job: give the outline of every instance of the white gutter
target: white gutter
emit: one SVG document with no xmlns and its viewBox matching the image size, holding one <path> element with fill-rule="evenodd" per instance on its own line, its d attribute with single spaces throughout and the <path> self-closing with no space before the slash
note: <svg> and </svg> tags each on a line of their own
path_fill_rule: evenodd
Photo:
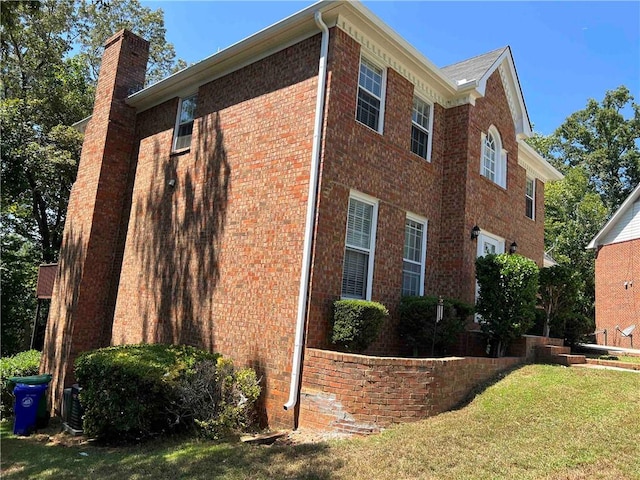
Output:
<svg viewBox="0 0 640 480">
<path fill-rule="evenodd" d="M 289 398 L 284 407 L 286 411 L 297 405 L 299 388 L 305 321 L 307 310 L 307 303 L 309 288 L 309 280 L 311 263 L 313 234 L 315 220 L 316 200 L 319 172 L 322 122 L 323 118 L 325 90 L 326 86 L 326 68 L 328 52 L 329 31 L 322 19 L 321 11 L 315 11 L 314 18 L 316 25 L 322 30 L 321 50 L 319 64 L 317 97 L 312 150 L 305 230 L 302 265 L 300 280 L 299 294 L 294 349 L 293 354 Z"/>
</svg>

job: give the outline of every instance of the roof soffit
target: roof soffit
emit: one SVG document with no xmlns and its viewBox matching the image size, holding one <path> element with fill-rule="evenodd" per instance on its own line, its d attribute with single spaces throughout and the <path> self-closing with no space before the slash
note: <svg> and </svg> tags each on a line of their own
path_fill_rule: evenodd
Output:
<svg viewBox="0 0 640 480">
<path fill-rule="evenodd" d="M 518 140 L 518 164 L 526 170 L 529 176 L 539 179 L 544 182 L 554 181 L 562 179 L 564 176 L 543 157 L 523 140 Z"/>
</svg>

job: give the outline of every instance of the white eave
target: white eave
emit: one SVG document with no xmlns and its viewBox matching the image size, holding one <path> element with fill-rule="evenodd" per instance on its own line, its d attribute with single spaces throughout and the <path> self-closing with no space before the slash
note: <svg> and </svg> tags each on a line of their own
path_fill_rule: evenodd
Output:
<svg viewBox="0 0 640 480">
<path fill-rule="evenodd" d="M 327 26 L 333 27 L 342 22 L 348 22 L 365 31 L 393 55 L 397 56 L 421 77 L 426 77 L 444 97 L 454 97 L 458 91 L 458 87 L 430 61 L 367 8 L 359 2 L 350 2 L 331 0 L 322 0 L 210 56 L 205 59 L 129 96 L 127 102 L 140 112 L 173 98 L 193 93 L 202 85 L 257 61 L 298 42 L 319 33 L 313 17 L 315 11 L 320 11 Z"/>
<path fill-rule="evenodd" d="M 565 177 L 532 147 L 525 142 L 527 141 L 520 139 L 522 140 L 518 140 L 518 164 L 527 170 L 530 175 L 546 183 L 552 181 L 560 180 Z"/>
<path fill-rule="evenodd" d="M 625 214 L 628 209 L 632 207 L 635 202 L 640 198 L 640 184 L 639 184 L 626 199 L 604 226 L 596 235 L 587 246 L 586 249 L 596 249 L 600 246 L 602 241 L 616 224 Z"/>
</svg>

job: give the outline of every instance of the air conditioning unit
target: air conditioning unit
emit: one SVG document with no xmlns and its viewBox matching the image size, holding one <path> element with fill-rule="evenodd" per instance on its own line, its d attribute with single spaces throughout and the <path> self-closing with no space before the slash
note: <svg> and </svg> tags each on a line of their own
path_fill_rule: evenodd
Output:
<svg viewBox="0 0 640 480">
<path fill-rule="evenodd" d="M 63 392 L 62 413 L 63 429 L 73 435 L 83 435 L 82 417 L 84 412 L 79 400 L 79 395 L 81 388 L 77 383 L 70 388 L 66 388 Z"/>
</svg>

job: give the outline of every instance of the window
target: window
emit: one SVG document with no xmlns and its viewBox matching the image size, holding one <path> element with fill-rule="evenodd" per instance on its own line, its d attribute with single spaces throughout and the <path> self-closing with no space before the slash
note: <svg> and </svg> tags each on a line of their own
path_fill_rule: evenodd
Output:
<svg viewBox="0 0 640 480">
<path fill-rule="evenodd" d="M 415 217 L 411 215 L 407 215 L 405 222 L 405 239 L 403 261 L 403 278 L 402 295 L 412 296 L 424 294 L 424 278 L 426 254 L 426 236 L 427 224 L 426 220 Z"/>
<path fill-rule="evenodd" d="M 525 195 L 526 209 L 525 213 L 527 217 L 533 220 L 535 219 L 535 179 L 528 177 L 526 179 L 526 188 Z"/>
<path fill-rule="evenodd" d="M 345 250 L 342 283 L 342 296 L 346 298 L 371 299 L 371 284 L 373 276 L 373 262 L 375 243 L 375 237 L 377 217 L 377 201 L 353 192 L 349 200 Z"/>
<path fill-rule="evenodd" d="M 381 116 L 383 104 L 383 70 L 362 57 L 360 64 L 356 119 L 360 122 L 379 132 L 382 132 L 382 125 Z"/>
<path fill-rule="evenodd" d="M 181 99 L 178 110 L 179 114 L 176 121 L 173 150 L 175 151 L 184 149 L 190 147 L 196 107 L 196 95 L 195 95 Z"/>
<path fill-rule="evenodd" d="M 482 133 L 481 174 L 502 187 L 506 188 L 507 153 L 503 150 L 499 134 L 493 125 L 486 134 Z"/>
<path fill-rule="evenodd" d="M 432 107 L 427 103 L 416 97 L 414 97 L 413 103 L 412 122 L 411 145 L 411 151 L 425 159 L 430 160 L 431 147 Z"/>
</svg>

